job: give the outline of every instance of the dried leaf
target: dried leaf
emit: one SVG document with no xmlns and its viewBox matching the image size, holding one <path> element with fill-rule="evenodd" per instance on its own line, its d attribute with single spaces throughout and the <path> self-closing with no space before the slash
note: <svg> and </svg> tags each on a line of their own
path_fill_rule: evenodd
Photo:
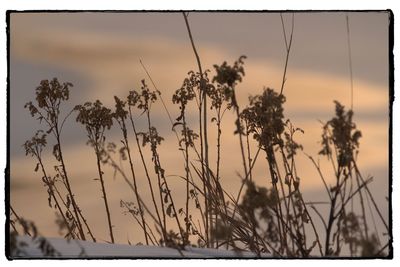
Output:
<svg viewBox="0 0 400 267">
<path fill-rule="evenodd" d="M 168 206 L 166 212 L 169 217 L 174 217 L 174 215 L 172 209 L 172 204 L 168 204 L 170 205 Z"/>
</svg>

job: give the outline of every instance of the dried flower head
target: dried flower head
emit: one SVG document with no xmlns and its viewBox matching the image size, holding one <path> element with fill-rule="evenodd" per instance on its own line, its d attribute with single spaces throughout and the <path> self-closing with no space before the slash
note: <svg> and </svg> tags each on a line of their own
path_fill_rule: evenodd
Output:
<svg viewBox="0 0 400 267">
<path fill-rule="evenodd" d="M 282 95 L 277 93 L 272 89 L 268 88 L 264 90 L 263 95 L 257 95 L 253 97 L 250 97 L 250 106 L 242 111 L 241 116 L 242 119 L 246 120 L 248 127 L 248 133 L 253 133 L 253 137 L 257 140 L 262 147 L 266 148 L 281 142 L 279 136 L 284 132 L 285 122 L 283 121 L 284 117 L 283 110 L 283 104 L 286 98 Z"/>
<path fill-rule="evenodd" d="M 152 103 L 154 103 L 157 99 L 157 92 L 155 91 L 151 91 L 147 85 L 144 79 L 141 82 L 142 84 L 140 93 L 135 90 L 130 91 L 128 97 L 128 105 L 132 107 L 136 107 L 141 110 L 146 111 L 150 109 Z"/>
<path fill-rule="evenodd" d="M 217 83 L 217 87 L 210 87 L 209 91 L 208 93 L 212 100 L 212 107 L 218 108 L 222 105 L 222 101 L 228 101 L 228 108 L 235 107 L 237 108 L 237 105 L 234 92 L 234 88 L 238 83 L 242 81 L 243 76 L 245 76 L 244 67 L 243 67 L 246 56 L 242 56 L 236 61 L 235 61 L 233 66 L 228 65 L 225 61 L 220 66 L 214 65 L 216 71 L 216 75 L 213 77 L 212 81 Z"/>
<path fill-rule="evenodd" d="M 114 117 L 118 120 L 122 120 L 126 119 L 128 113 L 125 109 L 126 102 L 121 100 L 116 96 L 114 96 L 115 104 L 115 108 Z"/>
<path fill-rule="evenodd" d="M 39 85 L 36 89 L 36 100 L 37 104 L 33 104 L 31 101 L 25 104 L 24 107 L 29 109 L 30 113 L 32 117 L 36 117 L 41 123 L 44 119 L 49 127 L 48 133 L 59 126 L 59 122 L 60 106 L 63 101 L 67 101 L 69 98 L 69 88 L 73 86 L 72 83 L 66 82 L 60 83 L 57 78 L 53 78 L 51 81 L 47 80 L 42 80 Z"/>
<path fill-rule="evenodd" d="M 89 141 L 95 143 L 104 142 L 104 136 L 103 134 L 106 129 L 110 129 L 113 123 L 112 121 L 113 115 L 110 109 L 104 107 L 100 101 L 96 99 L 95 103 L 87 102 L 83 105 L 79 105 L 74 108 L 78 111 L 78 115 L 76 121 L 81 123 L 86 126 L 86 129 L 88 133 Z"/>
<path fill-rule="evenodd" d="M 226 61 L 223 62 L 222 65 L 218 66 L 219 65 L 214 65 L 214 67 L 217 73 L 215 77 L 213 78 L 212 82 L 216 82 L 222 85 L 226 84 L 226 85 L 230 87 L 234 86 L 237 82 L 241 82 L 242 78 L 245 74 L 243 66 L 244 62 L 243 60 L 246 59 L 246 56 L 240 56 L 238 60 L 236 61 L 235 62 L 233 66 L 228 65 Z"/>
<path fill-rule="evenodd" d="M 356 124 L 352 121 L 353 115 L 352 109 L 346 112 L 344 106 L 337 101 L 335 101 L 335 106 L 336 117 L 333 118 L 324 125 L 321 144 L 322 144 L 322 150 L 318 153 L 323 155 L 332 156 L 332 150 L 331 146 L 334 146 L 337 150 L 338 153 L 337 158 L 339 166 L 348 166 L 354 158 L 354 154 L 358 152 L 357 150 L 359 146 L 359 140 L 362 136 L 361 131 L 356 129 Z"/>
</svg>

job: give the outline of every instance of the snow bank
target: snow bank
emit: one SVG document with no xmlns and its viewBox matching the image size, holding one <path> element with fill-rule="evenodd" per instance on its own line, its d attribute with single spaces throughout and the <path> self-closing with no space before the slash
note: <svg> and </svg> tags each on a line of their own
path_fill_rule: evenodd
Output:
<svg viewBox="0 0 400 267">
<path fill-rule="evenodd" d="M 45 238 L 53 248 L 62 255 L 55 258 L 257 258 L 256 254 L 249 252 L 245 252 L 231 251 L 219 249 L 207 249 L 190 247 L 186 247 L 185 250 L 180 250 L 167 247 L 148 246 L 134 245 L 136 246 L 118 244 L 96 243 L 86 241 L 74 240 L 66 241 L 68 240 L 57 238 Z M 45 258 L 50 257 L 45 255 L 40 247 L 40 243 L 27 236 L 20 236 L 17 238 L 18 243 L 22 242 L 26 245 L 20 248 L 21 252 L 20 255 L 13 255 L 12 258 Z M 268 257 L 271 255 L 263 254 L 262 257 Z"/>
</svg>

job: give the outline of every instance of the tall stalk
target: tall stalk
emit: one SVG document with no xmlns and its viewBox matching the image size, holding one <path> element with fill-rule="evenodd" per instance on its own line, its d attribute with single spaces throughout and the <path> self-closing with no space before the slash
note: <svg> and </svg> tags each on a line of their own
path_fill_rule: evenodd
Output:
<svg viewBox="0 0 400 267">
<path fill-rule="evenodd" d="M 53 148 L 53 154 L 57 161 L 60 162 L 61 168 L 60 171 L 59 166 L 55 166 L 64 183 L 74 211 L 74 220 L 76 220 L 79 233 L 82 240 L 86 240 L 86 239 L 80 219 L 79 213 L 82 213 L 77 204 L 72 190 L 63 155 L 61 145 L 61 133 L 66 120 L 72 112 L 72 110 L 60 123 L 60 107 L 61 103 L 69 99 L 69 88 L 73 86 L 71 83 L 67 82 L 60 84 L 57 78 L 53 78 L 51 81 L 47 80 L 42 80 L 36 90 L 36 96 L 37 106 L 31 102 L 25 103 L 25 108 L 28 108 L 32 117 L 36 117 L 40 122 L 45 121 L 48 127 L 47 133 L 52 133 L 56 140 L 56 144 Z"/>
<path fill-rule="evenodd" d="M 114 238 L 112 226 L 111 217 L 105 186 L 103 175 L 105 173 L 102 171 L 101 164 L 102 158 L 104 154 L 104 149 L 105 137 L 104 133 L 106 129 L 110 129 L 112 125 L 112 115 L 111 110 L 103 106 L 101 102 L 98 100 L 93 103 L 87 102 L 83 105 L 78 105 L 75 109 L 79 112 L 76 120 L 84 125 L 86 129 L 88 136 L 88 142 L 93 148 L 95 152 L 96 156 L 96 160 L 97 166 L 103 197 L 106 212 L 109 231 L 111 242 L 114 243 Z"/>
<path fill-rule="evenodd" d="M 361 134 L 352 120 L 353 112 L 351 109 L 346 112 L 344 107 L 339 102 L 335 101 L 335 116 L 323 126 L 322 142 L 322 149 L 319 154 L 327 156 L 332 164 L 336 179 L 335 185 L 330 188 L 327 192 L 330 199 L 330 209 L 326 225 L 325 255 L 339 255 L 343 243 L 347 244 L 350 248 L 351 256 L 361 248 L 361 255 L 369 257 L 379 255 L 381 250 L 379 240 L 375 233 L 371 235 L 368 230 L 367 214 L 365 206 L 363 193 L 370 197 L 366 199 L 375 202 L 369 192 L 368 185 L 372 178 L 366 180 L 362 179 L 359 173 L 355 159 L 358 152 L 359 142 Z M 359 201 L 361 210 L 361 215 L 356 215 L 352 208 L 350 213 L 347 207 L 349 203 L 353 203 L 353 198 L 358 195 L 360 197 Z M 356 179 L 356 187 L 350 186 L 350 189 L 347 185 L 350 179 Z M 327 187 L 324 177 L 322 176 L 318 166 L 313 161 L 326 187 Z M 383 223 L 387 226 L 376 205 L 375 210 L 381 218 Z M 370 216 L 373 218 L 372 208 Z"/>
<path fill-rule="evenodd" d="M 143 146 L 148 143 L 152 154 L 152 159 L 158 183 L 161 208 L 164 242 L 169 242 L 169 238 L 166 233 L 167 225 L 166 215 L 175 218 L 179 230 L 183 240 L 184 237 L 183 230 L 180 224 L 175 204 L 167 181 L 165 177 L 165 170 L 162 168 L 159 155 L 157 149 L 157 147 L 163 139 L 162 137 L 158 135 L 157 129 L 152 125 L 150 113 L 151 108 L 151 104 L 157 100 L 157 96 L 156 92 L 150 91 L 144 80 L 142 80 L 141 94 L 131 91 L 130 96 L 130 105 L 134 106 L 136 105 L 138 109 L 142 110 L 146 116 L 148 132 L 141 133 L 137 133 L 143 137 Z M 169 205 L 165 210 L 164 203 Z"/>
<path fill-rule="evenodd" d="M 189 157 L 189 147 L 194 147 L 194 140 L 199 136 L 187 127 L 186 114 L 186 108 L 188 103 L 194 99 L 196 95 L 194 91 L 195 81 L 193 74 L 190 77 L 185 79 L 180 89 L 176 90 L 172 98 L 172 102 L 175 104 L 179 104 L 180 114 L 173 126 L 174 129 L 177 125 L 182 125 L 182 131 L 183 139 L 179 140 L 179 147 L 183 146 L 182 145 L 182 141 L 184 143 L 185 157 L 184 167 L 185 167 L 186 192 L 185 211 L 185 220 L 186 230 L 184 240 L 183 239 L 184 244 L 189 244 L 189 232 L 191 224 L 190 219 L 189 211 L 190 189 L 190 180 Z"/>
<path fill-rule="evenodd" d="M 114 238 L 111 219 L 110 211 L 106 193 L 104 181 L 103 174 L 104 173 L 101 168 L 101 158 L 100 160 L 101 154 L 101 149 L 97 143 L 95 146 L 95 148 L 96 158 L 98 171 L 100 179 L 101 187 L 103 195 L 104 203 L 106 211 L 108 224 L 109 232 L 111 240 L 111 243 L 115 243 Z"/>
<path fill-rule="evenodd" d="M 165 226 L 162 221 L 161 218 L 159 210 L 158 205 L 155 199 L 155 195 L 153 187 L 148 170 L 140 143 L 139 138 L 139 133 L 137 132 L 135 124 L 133 120 L 132 107 L 136 105 L 138 95 L 137 95 L 136 91 L 131 91 L 128 97 L 128 105 L 129 117 L 134 134 L 135 139 L 136 143 L 140 156 L 147 180 L 153 204 L 156 214 L 157 218 L 157 222 L 161 229 L 162 236 L 165 241 L 166 235 L 166 230 Z"/>
<path fill-rule="evenodd" d="M 124 148 L 127 153 L 134 187 L 134 192 L 138 205 L 139 213 L 141 218 L 143 231 L 144 233 L 146 245 L 150 244 L 149 243 L 148 238 L 148 234 L 146 229 L 146 225 L 143 208 L 141 203 L 139 199 L 140 199 L 136 180 L 136 176 L 131 155 L 129 143 L 127 135 L 127 130 L 125 122 L 126 117 L 128 112 L 124 108 L 126 103 L 120 100 L 118 97 L 114 96 L 116 104 L 116 110 L 114 114 L 114 117 L 117 121 L 123 134 L 124 142 Z"/>
<path fill-rule="evenodd" d="M 244 177 L 248 178 L 248 174 L 247 167 L 246 159 L 242 137 L 243 133 L 243 128 L 241 124 L 240 111 L 239 106 L 237 102 L 234 83 L 233 85 L 232 83 L 232 104 L 235 110 L 237 119 L 236 120 L 236 133 L 238 134 L 242 160 L 244 173 Z"/>
<path fill-rule="evenodd" d="M 82 240 L 86 240 L 86 238 L 83 231 L 82 225 L 80 221 L 78 213 L 79 213 L 79 209 L 76 203 L 75 198 L 72 192 L 71 186 L 69 181 L 67 172 L 62 152 L 61 145 L 60 136 L 59 132 L 56 127 L 56 136 L 58 151 L 63 173 L 62 177 L 63 176 L 65 180 L 66 187 L 70 196 L 73 208 L 75 215 L 79 228 L 78 227 Z"/>
<path fill-rule="evenodd" d="M 69 222 L 66 217 L 63 210 L 62 210 L 56 194 L 55 183 L 55 179 L 52 179 L 47 173 L 44 166 L 42 159 L 42 152 L 47 143 L 46 136 L 42 131 L 38 131 L 32 138 L 24 143 L 24 147 L 26 152 L 26 155 L 30 155 L 36 158 L 37 162 L 38 162 L 35 171 L 38 171 L 39 166 L 43 174 L 42 180 L 47 188 L 47 191 L 49 195 L 49 205 L 51 206 L 52 199 L 55 203 L 54 207 L 55 206 L 59 212 L 64 224 L 67 228 L 68 232 L 67 236 L 74 239 L 75 238 L 75 234 L 72 229 Z M 73 224 L 79 229 L 76 220 L 73 220 Z M 63 202 L 65 207 L 69 211 L 68 205 Z M 63 200 L 60 194 L 59 197 Z"/>
<path fill-rule="evenodd" d="M 200 117 L 200 127 L 202 120 L 203 126 L 200 130 L 201 153 L 201 158 L 203 186 L 204 191 L 205 195 L 205 211 L 206 223 L 205 228 L 207 244 L 207 247 L 210 247 L 210 232 L 212 232 L 212 223 L 210 215 L 210 209 L 208 201 L 208 189 L 206 184 L 210 184 L 210 177 L 208 172 L 209 168 L 209 164 L 208 155 L 209 155 L 208 148 L 207 118 L 207 98 L 206 83 L 203 76 L 203 72 L 201 63 L 192 35 L 190 27 L 188 20 L 188 14 L 183 13 L 183 15 L 189 36 L 193 51 L 195 55 L 200 75 L 200 89 L 202 93 L 202 99 L 201 104 L 199 108 L 203 113 L 202 114 L 203 117 L 201 121 L 201 114 Z M 204 152 L 202 151 L 204 146 Z"/>
<path fill-rule="evenodd" d="M 294 22 L 294 13 L 292 13 L 291 28 L 290 36 L 288 42 L 288 39 L 282 14 L 280 14 L 284 38 L 286 51 L 286 56 L 285 61 L 284 70 L 282 78 L 280 93 L 282 96 L 286 80 L 286 76 L 289 58 L 292 44 L 294 28 L 295 23 Z"/>
<path fill-rule="evenodd" d="M 183 229 L 178 218 L 178 213 L 173 199 L 171 193 L 168 183 L 165 177 L 165 170 L 162 168 L 158 152 L 157 151 L 157 144 L 160 144 L 162 138 L 158 134 L 155 127 L 151 125 L 150 117 L 150 113 L 151 112 L 147 111 L 147 118 L 149 134 L 148 138 L 150 143 L 152 152 L 154 165 L 156 172 L 158 180 L 160 191 L 160 199 L 162 204 L 163 220 L 165 228 L 167 228 L 166 219 L 166 215 L 175 218 L 182 240 L 185 240 L 185 236 L 183 233 Z M 170 203 L 166 210 L 164 207 L 164 203 L 168 203 L 167 198 L 170 202 Z M 164 192 L 165 196 L 162 196 Z M 169 240 L 165 240 L 166 242 Z"/>
</svg>

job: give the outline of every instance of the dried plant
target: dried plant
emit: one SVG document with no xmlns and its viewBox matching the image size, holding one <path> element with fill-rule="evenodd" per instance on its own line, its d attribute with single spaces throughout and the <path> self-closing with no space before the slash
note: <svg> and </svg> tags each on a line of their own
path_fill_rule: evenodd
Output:
<svg viewBox="0 0 400 267">
<path fill-rule="evenodd" d="M 187 119 L 188 105 L 193 101 L 198 107 L 201 97 L 201 75 L 191 71 L 181 87 L 175 91 L 171 101 L 179 106 L 179 114 L 172 128 L 182 128 L 178 146 L 184 154 L 184 176 L 185 186 L 184 207 L 177 207 L 162 164 L 158 148 L 163 141 L 151 119 L 151 106 L 157 102 L 157 93 L 150 90 L 143 79 L 140 92 L 132 90 L 125 101 L 115 97 L 115 113 L 103 106 L 100 101 L 86 103 L 75 108 L 78 113 L 77 121 L 85 125 L 90 145 L 94 148 L 107 216 L 111 240 L 114 242 L 111 219 L 101 164 L 108 164 L 121 174 L 134 193 L 134 201 L 120 201 L 123 212 L 131 214 L 143 231 L 146 244 L 164 245 L 183 249 L 188 245 L 194 245 L 193 240 L 197 237 L 197 246 L 252 251 L 260 256 L 266 252 L 278 257 L 340 256 L 344 248 L 348 247 L 351 256 L 382 257 L 388 245 L 380 243 L 379 236 L 369 225 L 370 216 L 367 209 L 380 217 L 382 223 L 387 226 L 368 187 L 371 179 L 364 179 L 358 169 L 356 162 L 361 134 L 353 121 L 353 111 L 346 111 L 341 104 L 336 101 L 336 116 L 323 126 L 321 155 L 326 156 L 331 163 L 336 179 L 335 185 L 330 186 L 316 161 L 310 157 L 324 185 L 330 201 L 330 210 L 326 219 L 313 203 L 307 204 L 303 197 L 300 178 L 297 172 L 296 159 L 303 147 L 295 139 L 297 134 L 303 134 L 302 129 L 294 127 L 284 114 L 285 96 L 265 87 L 261 95 L 250 96 L 248 106 L 243 109 L 235 122 L 237 134 L 247 138 L 247 152 L 243 145 L 243 154 L 248 156 L 242 158 L 247 173 L 242 179 L 242 184 L 235 197 L 227 193 L 221 180 L 219 156 L 214 169 L 210 168 L 196 148 L 199 134 L 190 129 Z M 233 84 L 238 85 L 244 72 L 240 58 L 232 67 L 225 63 L 215 67 L 216 73 L 212 82 L 208 80 L 208 71 L 202 76 L 210 103 L 209 111 L 213 110 L 215 114 L 211 121 L 216 122 L 217 142 L 215 153 L 220 154 L 221 145 L 219 141 L 222 130 L 221 122 L 225 111 L 233 108 L 237 113 L 238 107 L 235 97 Z M 69 194 L 65 199 L 57 188 L 57 180 L 65 181 L 58 172 L 54 177 L 48 176 L 41 154 L 47 144 L 46 133 L 40 131 L 24 144 L 27 155 L 34 156 L 38 163 L 36 170 L 42 170 L 43 181 L 48 190 L 50 204 L 58 210 L 60 224 L 68 229 L 67 238 L 80 238 L 79 227 L 74 215 Z M 152 196 L 150 208 L 140 195 L 129 140 L 134 137 Z M 121 157 L 129 161 L 131 173 L 131 180 L 112 158 L 117 146 L 111 143 L 106 145 L 106 133 L 113 125 L 113 119 L 117 122 L 123 135 L 122 146 L 119 150 Z M 266 173 L 270 176 L 266 186 L 258 185 L 249 178 L 260 151 L 265 153 Z M 148 145 L 150 150 L 157 184 L 155 188 L 142 149 Z M 138 110 L 147 123 L 146 131 L 141 132 L 136 129 L 134 110 Z M 259 149 L 250 161 L 249 142 L 254 142 Z M 316 229 L 315 219 L 320 219 L 325 229 L 324 235 Z M 351 207 L 356 199 L 361 207 L 357 211 Z M 131 121 L 133 135 L 129 134 L 126 121 Z M 155 222 L 155 229 L 147 222 L 146 215 Z M 203 223 L 193 221 L 193 216 L 199 216 Z M 198 177 L 200 184 L 193 179 L 192 171 Z M 175 226 L 170 225 L 168 217 L 175 221 Z M 190 209 L 192 200 L 196 206 L 196 210 Z M 310 214 L 310 208 L 315 212 L 316 216 Z M 184 224 L 180 221 L 179 216 L 183 216 Z M 195 166 L 197 160 L 202 166 Z M 171 228 L 176 227 L 177 233 Z"/>
<path fill-rule="evenodd" d="M 185 233 L 183 243 L 185 244 L 189 244 L 189 234 L 191 226 L 189 209 L 190 191 L 190 182 L 189 147 L 194 147 L 194 140 L 198 138 L 198 135 L 195 133 L 188 127 L 186 119 L 186 109 L 188 102 L 193 100 L 196 96 L 194 89 L 195 78 L 193 79 L 194 75 L 192 72 L 191 79 L 187 78 L 185 79 L 181 88 L 175 91 L 175 93 L 172 98 L 172 102 L 179 105 L 180 115 L 176 119 L 176 123 L 174 123 L 173 127 L 180 125 L 182 126 L 182 134 L 183 138 L 179 142 L 179 146 L 181 147 L 183 142 L 184 146 L 185 164 L 184 163 L 185 173 L 186 186 L 185 217 L 184 219 L 185 223 Z"/>
<path fill-rule="evenodd" d="M 353 111 L 350 110 L 346 112 L 344 106 L 335 100 L 335 117 L 323 125 L 323 132 L 321 142 L 322 148 L 319 154 L 326 156 L 332 164 L 332 168 L 335 176 L 335 184 L 331 186 L 327 184 L 325 176 L 321 172 L 320 168 L 310 156 L 310 158 L 318 170 L 330 201 L 330 207 L 329 216 L 324 222 L 326 232 L 325 251 L 325 255 L 332 255 L 336 256 L 340 255 L 343 243 L 349 246 L 350 256 L 359 255 L 366 257 L 375 257 L 380 255 L 382 247 L 380 241 L 377 237 L 377 233 L 371 233 L 369 226 L 368 219 L 375 221 L 374 216 L 378 215 L 386 230 L 389 231 L 387 224 L 380 212 L 372 195 L 369 190 L 368 185 L 372 180 L 372 177 L 365 180 L 358 169 L 356 161 L 359 147 L 359 140 L 362 136 L 361 131 L 357 130 L 356 125 L 353 121 Z M 361 214 L 356 214 L 353 203 L 356 197 L 359 197 L 360 211 Z M 373 210 L 370 203 L 374 204 Z M 366 205 L 369 205 L 368 213 Z"/>
<path fill-rule="evenodd" d="M 127 118 L 128 113 L 125 109 L 126 102 L 119 99 L 118 97 L 114 96 L 115 102 L 116 102 L 115 107 L 116 109 L 114 113 L 114 118 L 118 123 L 123 134 L 123 148 L 121 148 L 120 153 L 125 156 L 124 151 L 126 151 L 128 158 L 134 186 L 134 192 L 138 206 L 138 212 L 140 215 L 144 233 L 145 237 L 146 245 L 148 245 L 148 236 L 146 224 L 144 215 L 144 211 L 142 205 L 140 201 L 140 196 L 138 190 L 137 181 L 133 163 L 131 153 L 131 149 L 129 145 L 127 130 L 126 124 L 125 122 Z"/>
<path fill-rule="evenodd" d="M 75 229 L 78 229 L 77 224 L 70 210 L 70 200 L 68 206 L 65 201 L 59 192 L 56 186 L 57 179 L 60 177 L 56 175 L 53 179 L 46 172 L 42 157 L 43 148 L 47 145 L 46 135 L 40 129 L 31 140 L 27 140 L 24 144 L 26 155 L 30 155 L 33 157 L 35 157 L 38 162 L 35 168 L 35 172 L 41 169 L 43 175 L 42 180 L 44 184 L 47 188 L 48 198 L 48 204 L 50 208 L 55 207 L 62 219 L 59 221 L 60 229 L 67 228 L 68 232 L 65 236 L 65 238 L 75 238 L 78 236 L 75 232 Z M 64 204 L 61 207 L 60 200 Z M 63 206 L 67 211 L 63 212 Z M 67 198 L 69 200 L 68 195 Z"/>
<path fill-rule="evenodd" d="M 162 220 L 161 224 L 164 241 L 167 239 L 167 216 L 175 219 L 175 221 L 180 232 L 181 237 L 184 241 L 184 232 L 178 217 L 178 213 L 165 175 L 165 169 L 162 167 L 160 157 L 157 148 L 164 139 L 159 135 L 157 129 L 152 125 L 151 118 L 151 104 L 157 100 L 157 96 L 156 92 L 150 90 L 144 80 L 142 80 L 141 92 L 131 91 L 128 97 L 128 103 L 130 107 L 135 107 L 140 110 L 146 115 L 148 130 L 147 132 L 137 132 L 136 135 L 142 137 L 142 147 L 149 143 L 152 156 L 152 161 L 154 165 L 155 174 L 157 175 L 157 179 L 159 192 Z"/>
<path fill-rule="evenodd" d="M 72 204 L 73 213 L 67 211 L 65 215 L 69 220 L 73 221 L 79 232 L 79 236 L 82 240 L 86 240 L 83 227 L 81 222 L 81 218 L 84 221 L 85 225 L 93 240 L 95 240 L 87 223 L 75 199 L 67 172 L 66 166 L 62 151 L 61 140 L 61 135 L 65 121 L 73 111 L 72 111 L 62 119 L 60 116 L 61 110 L 60 111 L 61 105 L 69 99 L 69 88 L 73 86 L 72 84 L 68 82 L 60 83 L 56 77 L 51 80 L 42 80 L 36 90 L 36 103 L 29 102 L 25 104 L 25 108 L 29 109 L 31 116 L 36 118 L 41 123 L 44 121 L 47 127 L 46 133 L 54 136 L 56 143 L 53 147 L 53 155 L 60 164 L 53 167 L 57 173 L 53 179 L 61 179 L 61 181 L 67 191 L 67 205 L 65 205 L 68 210 Z M 25 147 L 27 154 L 35 155 L 37 158 L 41 156 L 41 150 L 47 144 L 36 136 L 29 142 L 25 143 Z M 45 180 L 49 180 L 51 178 L 45 174 Z M 37 166 L 43 165 L 41 159 Z M 35 149 L 39 149 L 35 153 Z"/>
<path fill-rule="evenodd" d="M 120 201 L 122 212 L 131 216 L 143 232 L 145 244 L 168 246 L 183 250 L 190 245 L 202 247 L 252 251 L 258 256 L 268 253 L 276 257 L 334 257 L 344 255 L 346 249 L 352 257 L 384 257 L 390 242 L 381 243 L 376 225 L 373 230 L 370 221 L 379 216 L 389 235 L 389 229 L 368 187 L 372 178 L 364 179 L 356 163 L 361 135 L 353 120 L 353 110 L 348 111 L 336 101 L 335 117 L 324 124 L 320 154 L 330 161 L 335 178 L 333 186 L 327 183 L 326 175 L 313 157 L 309 157 L 323 183 L 329 202 L 327 216 L 312 202 L 305 202 L 297 162 L 303 148 L 296 139 L 299 134 L 304 134 L 303 130 L 294 126 L 284 113 L 285 97 L 283 93 L 286 80 L 288 62 L 292 44 L 294 25 L 294 15 L 290 34 L 286 32 L 284 21 L 281 15 L 286 52 L 286 57 L 282 83 L 278 91 L 265 87 L 259 94 L 249 97 L 248 103 L 239 105 L 236 94 L 245 75 L 244 56 L 240 56 L 232 65 L 225 62 L 214 66 L 214 71 L 204 70 L 189 26 L 188 13 L 183 13 L 184 19 L 197 64 L 198 71 L 189 71 L 181 86 L 173 94 L 172 101 L 179 109 L 178 117 L 173 122 L 165 102 L 161 101 L 170 118 L 172 129 L 178 137 L 177 147 L 183 154 L 183 175 L 177 175 L 185 183 L 184 192 L 178 202 L 179 194 L 174 194 L 159 149 L 164 141 L 152 119 L 152 107 L 160 100 L 161 92 L 156 88 L 152 91 L 143 79 L 140 90 L 131 90 L 125 100 L 115 96 L 115 110 L 108 109 L 99 101 L 86 103 L 75 108 L 78 113 L 77 121 L 85 126 L 89 143 L 95 151 L 100 184 L 101 184 L 111 242 L 115 242 L 102 165 L 108 165 L 122 177 L 132 191 L 133 199 Z M 40 131 L 24 145 L 27 154 L 35 157 L 49 195 L 49 205 L 57 209 L 59 216 L 59 224 L 68 230 L 66 237 L 85 239 L 82 220 L 91 236 L 95 240 L 76 202 L 70 186 L 61 149 L 61 133 L 65 119 L 59 124 L 60 104 L 68 99 L 70 83 L 60 84 L 56 78 L 51 82 L 43 81 L 36 91 L 38 105 L 26 104 L 33 116 L 47 124 L 47 133 Z M 233 195 L 227 192 L 223 177 L 222 138 L 224 113 L 231 110 L 237 117 L 230 123 L 236 127 L 233 134 L 239 137 L 241 173 L 237 175 L 241 181 L 239 190 Z M 47 136 L 51 132 L 57 141 L 52 153 L 60 163 L 56 168 L 56 175 L 50 177 L 43 161 L 42 152 L 47 144 Z M 122 148 L 106 141 L 107 131 L 114 126 L 116 121 L 122 133 Z M 266 179 L 257 184 L 258 178 L 253 170 L 256 163 L 264 167 Z M 126 174 L 121 165 L 114 158 L 116 152 L 129 163 L 130 175 Z M 139 180 L 146 180 L 151 201 L 144 201 Z M 216 130 L 216 147 L 210 147 L 209 131 Z M 197 109 L 196 124 L 188 120 L 192 106 Z M 68 193 L 64 198 L 59 189 L 58 182 L 65 186 Z M 144 149 L 150 149 L 152 167 L 145 157 Z M 145 120 L 145 129 L 138 129 L 138 120 Z M 134 165 L 134 156 L 140 158 L 141 164 Z M 138 168 L 143 168 L 144 176 L 137 176 Z M 319 219 L 324 231 L 317 230 Z M 215 163 L 208 161 L 215 152 Z M 10 224 L 16 230 L 16 220 Z M 257 151 L 251 151 L 250 147 L 256 147 Z M 137 145 L 131 148 L 132 140 Z"/>
<path fill-rule="evenodd" d="M 78 112 L 77 116 L 76 121 L 84 125 L 86 129 L 87 133 L 88 140 L 87 144 L 93 147 L 96 155 L 98 173 L 102 191 L 107 217 L 109 232 L 112 244 L 114 243 L 113 226 L 112 227 L 111 217 L 105 186 L 105 184 L 103 176 L 104 172 L 102 171 L 101 164 L 104 149 L 105 141 L 105 130 L 110 129 L 113 123 L 112 122 L 113 115 L 110 109 L 103 106 L 101 102 L 98 100 L 93 103 L 87 101 L 85 104 L 76 106 L 75 108 Z"/>
</svg>

